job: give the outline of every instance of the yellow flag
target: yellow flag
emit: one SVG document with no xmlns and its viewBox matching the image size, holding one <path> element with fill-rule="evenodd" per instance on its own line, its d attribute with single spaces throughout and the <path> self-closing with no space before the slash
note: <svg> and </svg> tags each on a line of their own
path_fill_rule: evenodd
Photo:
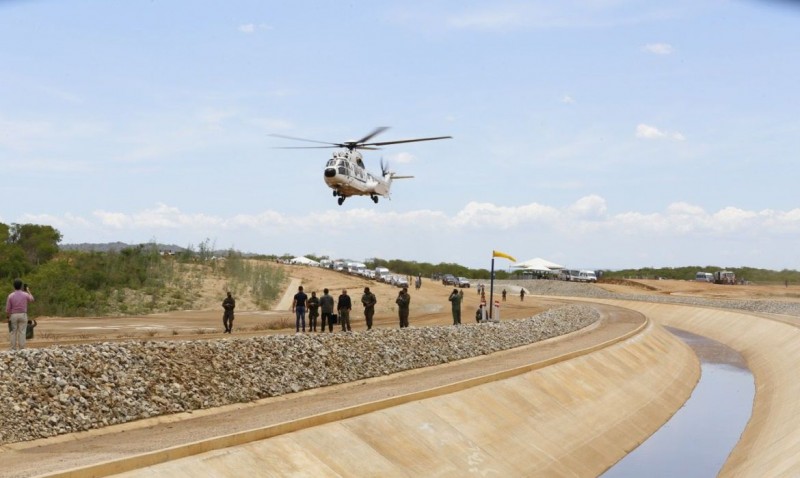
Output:
<svg viewBox="0 0 800 478">
<path fill-rule="evenodd" d="M 494 250 L 493 253 L 493 257 L 500 257 L 508 259 L 512 261 L 513 262 L 517 262 L 515 258 L 507 254 Z"/>
</svg>

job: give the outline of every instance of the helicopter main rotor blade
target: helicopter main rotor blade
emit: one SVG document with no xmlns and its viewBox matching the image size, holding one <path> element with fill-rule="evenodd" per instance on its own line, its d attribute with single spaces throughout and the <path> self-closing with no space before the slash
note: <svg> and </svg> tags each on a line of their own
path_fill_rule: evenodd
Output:
<svg viewBox="0 0 800 478">
<path fill-rule="evenodd" d="M 420 138 L 414 139 L 401 140 L 382 142 L 368 143 L 360 144 L 359 147 L 361 150 L 365 146 L 381 146 L 395 144 L 416 142 L 437 140 L 446 139 L 452 139 L 452 136 L 441 136 L 439 137 Z"/>
<path fill-rule="evenodd" d="M 357 141 L 349 142 L 347 143 L 350 144 L 361 145 L 365 143 L 375 136 L 389 129 L 389 127 L 377 127 L 376 129 L 366 136 Z"/>
<path fill-rule="evenodd" d="M 344 144 L 340 143 L 327 142 L 323 141 L 308 139 L 278 134 L 268 134 L 271 136 L 286 139 L 301 141 L 332 145 L 328 147 L 344 147 Z"/>
<path fill-rule="evenodd" d="M 295 147 L 272 147 L 272 149 L 329 149 L 341 147 L 340 145 L 333 145 L 329 146 L 317 146 Z"/>
</svg>

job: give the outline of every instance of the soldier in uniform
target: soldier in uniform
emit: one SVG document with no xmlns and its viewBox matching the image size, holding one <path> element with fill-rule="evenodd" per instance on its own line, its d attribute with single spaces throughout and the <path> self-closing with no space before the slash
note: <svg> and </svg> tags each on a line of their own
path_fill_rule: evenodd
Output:
<svg viewBox="0 0 800 478">
<path fill-rule="evenodd" d="M 352 306 L 352 302 L 350 296 L 347 295 L 347 291 L 343 289 L 341 294 L 338 299 L 337 304 L 337 309 L 342 331 L 347 332 L 351 331 L 350 320 L 349 314 L 351 310 Z"/>
<path fill-rule="evenodd" d="M 400 328 L 409 327 L 409 322 L 408 320 L 409 316 L 409 308 L 411 299 L 409 293 L 408 295 L 407 287 L 403 287 L 398 296 L 396 300 L 396 304 L 398 305 Z"/>
<path fill-rule="evenodd" d="M 319 315 L 320 299 L 316 296 L 316 292 L 312 291 L 311 296 L 307 301 L 309 321 L 309 331 L 317 332 L 317 319 Z M 325 325 L 323 321 L 321 331 L 324 331 Z"/>
<path fill-rule="evenodd" d="M 327 323 L 329 332 L 332 332 L 333 326 L 333 322 L 334 298 L 329 293 L 329 291 L 326 287 L 323 291 L 323 295 L 319 298 L 319 302 L 321 311 L 321 331 L 324 331 Z"/>
<path fill-rule="evenodd" d="M 364 292 L 361 299 L 362 304 L 364 307 L 364 311 L 367 328 L 367 330 L 371 330 L 373 323 L 373 319 L 375 310 L 375 306 L 377 301 L 376 296 L 371 292 L 369 287 L 365 287 Z"/>
<path fill-rule="evenodd" d="M 450 295 L 448 300 L 451 302 L 452 308 L 453 321 L 453 325 L 461 325 L 461 305 L 463 298 L 463 290 L 453 289 L 453 291 Z"/>
<path fill-rule="evenodd" d="M 233 297 L 231 292 L 227 292 L 227 297 L 223 300 L 222 305 L 224 310 L 223 317 L 224 333 L 232 333 L 232 326 L 234 318 L 235 301 Z"/>
</svg>

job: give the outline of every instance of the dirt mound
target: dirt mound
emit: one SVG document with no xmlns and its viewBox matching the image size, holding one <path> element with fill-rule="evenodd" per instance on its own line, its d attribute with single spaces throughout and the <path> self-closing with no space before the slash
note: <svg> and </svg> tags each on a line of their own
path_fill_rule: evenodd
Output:
<svg viewBox="0 0 800 478">
<path fill-rule="evenodd" d="M 659 291 L 659 289 L 650 285 L 635 281 L 626 279 L 616 279 L 610 278 L 608 279 L 602 279 L 598 281 L 598 284 L 607 285 L 615 285 L 628 287 L 641 290 L 654 291 Z"/>
</svg>

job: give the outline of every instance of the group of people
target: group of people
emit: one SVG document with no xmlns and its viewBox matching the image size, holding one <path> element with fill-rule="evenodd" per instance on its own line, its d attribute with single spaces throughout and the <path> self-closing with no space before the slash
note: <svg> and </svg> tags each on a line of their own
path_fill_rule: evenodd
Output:
<svg viewBox="0 0 800 478">
<path fill-rule="evenodd" d="M 329 333 L 333 331 L 334 324 L 339 324 L 342 332 L 348 332 L 352 330 L 350 319 L 350 313 L 353 307 L 351 298 L 345 288 L 335 301 L 328 288 L 324 288 L 322 296 L 317 297 L 316 292 L 312 290 L 310 298 L 304 291 L 303 286 L 299 286 L 298 291 L 294 296 L 291 308 L 295 313 L 296 321 L 296 332 L 306 332 L 306 312 L 308 316 L 308 332 L 317 332 L 317 320 L 320 319 L 320 325 L 319 332 L 324 332 L 327 325 Z M 361 299 L 361 303 L 364 308 L 364 313 L 367 330 L 372 330 L 377 297 L 371 292 L 369 287 L 365 287 Z M 400 328 L 408 327 L 408 320 L 410 300 L 407 287 L 403 287 L 396 301 L 399 307 Z"/>
<path fill-rule="evenodd" d="M 296 332 L 324 332 L 327 326 L 328 331 L 332 332 L 335 324 L 339 324 L 343 332 L 351 332 L 350 313 L 353 307 L 351 298 L 344 288 L 336 301 L 326 287 L 318 298 L 316 291 L 312 291 L 309 297 L 305 292 L 303 286 L 298 286 L 298 292 L 294 295 L 291 310 L 295 313 L 296 321 Z M 364 312 L 367 330 L 372 330 L 377 297 L 371 292 L 369 287 L 365 287 L 361 300 Z M 235 303 L 232 293 L 228 292 L 222 303 L 224 333 L 231 333 L 233 326 Z M 399 308 L 400 328 L 408 327 L 408 322 L 410 299 L 407 287 L 403 287 L 396 300 Z"/>
<path fill-rule="evenodd" d="M 294 296 L 290 310 L 295 313 L 295 324 L 296 332 L 324 332 L 327 327 L 328 332 L 333 332 L 334 325 L 338 323 L 343 333 L 352 331 L 350 313 L 353 307 L 352 299 L 345 288 L 336 300 L 330 293 L 329 288 L 324 288 L 322 296 L 317 296 L 316 291 L 312 291 L 309 297 L 305 292 L 303 286 L 299 286 L 297 292 Z M 411 297 L 407 287 L 403 287 L 395 300 L 398 307 L 399 325 L 401 329 L 409 326 L 409 316 Z M 371 292 L 369 287 L 365 287 L 361 298 L 367 330 L 372 330 L 377 297 Z M 448 299 L 451 303 L 453 325 L 461 325 L 461 308 L 464 296 L 463 290 L 454 288 Z M 225 329 L 225 333 L 231 333 L 233 321 L 233 311 L 236 303 L 229 292 L 227 297 L 222 304 L 224 309 L 223 322 Z M 486 321 L 488 311 L 481 305 L 476 312 L 476 322 Z"/>
</svg>

